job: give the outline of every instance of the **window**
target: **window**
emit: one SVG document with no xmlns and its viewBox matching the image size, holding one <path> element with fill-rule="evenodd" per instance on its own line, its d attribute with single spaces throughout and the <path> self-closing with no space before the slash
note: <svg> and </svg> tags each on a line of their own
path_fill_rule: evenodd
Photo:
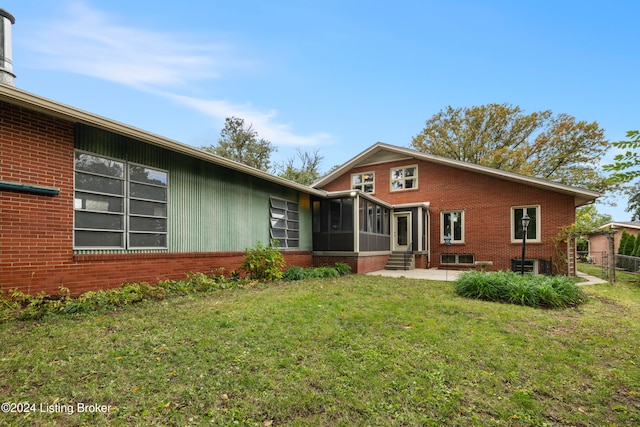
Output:
<svg viewBox="0 0 640 427">
<path fill-rule="evenodd" d="M 540 206 L 527 206 L 523 207 L 513 207 L 511 211 L 512 224 L 511 229 L 511 240 L 514 242 L 522 241 L 523 237 L 522 219 L 525 211 L 531 219 L 527 231 L 527 240 L 537 242 L 541 240 L 540 231 L 540 214 L 539 216 Z"/>
<path fill-rule="evenodd" d="M 374 193 L 375 187 L 375 172 L 365 172 L 367 173 L 353 174 L 351 176 L 351 190 L 358 190 L 362 191 L 366 193 Z"/>
<path fill-rule="evenodd" d="M 441 264 L 474 264 L 474 254 L 441 254 Z"/>
<path fill-rule="evenodd" d="M 464 211 L 446 211 L 441 213 L 441 242 L 444 243 L 444 236 L 451 235 L 451 243 L 464 243 Z"/>
<path fill-rule="evenodd" d="M 270 234 L 273 244 L 280 248 L 299 248 L 299 203 L 272 197 L 270 199 Z"/>
<path fill-rule="evenodd" d="M 418 188 L 417 173 L 418 169 L 416 165 L 412 166 L 397 168 L 391 168 L 391 177 L 390 181 L 391 185 L 391 191 L 396 191 L 414 189 Z"/>
<path fill-rule="evenodd" d="M 360 217 L 359 221 L 360 225 L 360 231 L 377 234 L 390 235 L 390 210 L 387 208 L 376 204 L 370 201 L 360 198 L 359 213 Z"/>
<path fill-rule="evenodd" d="M 74 235 L 74 247 L 85 249 L 124 249 L 167 248 L 168 173 L 160 170 L 86 153 L 76 152 L 75 157 Z"/>
</svg>

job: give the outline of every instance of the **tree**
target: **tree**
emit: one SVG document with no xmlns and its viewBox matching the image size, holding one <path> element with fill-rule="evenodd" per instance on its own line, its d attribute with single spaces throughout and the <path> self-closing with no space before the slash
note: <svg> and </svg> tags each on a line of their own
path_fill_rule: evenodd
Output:
<svg viewBox="0 0 640 427">
<path fill-rule="evenodd" d="M 627 150 L 625 153 L 614 156 L 614 163 L 602 166 L 604 170 L 614 172 L 611 177 L 612 180 L 623 182 L 629 182 L 636 178 L 640 177 L 640 153 L 637 151 L 629 151 L 640 149 L 640 131 L 636 130 L 628 131 L 626 135 L 629 141 L 619 141 L 612 144 L 615 147 L 623 150 Z"/>
<path fill-rule="evenodd" d="M 258 138 L 258 134 L 250 125 L 246 128 L 244 119 L 233 117 L 225 118 L 225 125 L 220 134 L 220 138 L 217 146 L 201 147 L 204 150 L 264 171 L 268 171 L 270 167 L 270 156 L 276 149 L 270 142 L 264 139 Z"/>
<path fill-rule="evenodd" d="M 285 178 L 304 185 L 310 185 L 317 180 L 320 175 L 318 169 L 319 165 L 323 158 L 316 149 L 313 153 L 303 152 L 299 149 L 297 149 L 297 156 L 301 163 L 300 167 L 295 166 L 296 159 L 293 157 L 288 158 L 286 161 L 280 164 L 276 164 L 275 169 L 278 176 Z"/>
<path fill-rule="evenodd" d="M 614 163 L 605 165 L 604 164 L 603 169 L 612 173 L 610 180 L 614 182 L 623 183 L 629 183 L 640 176 L 640 153 L 637 152 L 640 148 L 640 131 L 636 130 L 632 130 L 627 132 L 628 141 L 619 141 L 612 144 L 615 148 L 627 151 L 614 157 Z M 629 198 L 626 211 L 631 213 L 631 219 L 634 220 L 640 217 L 640 182 L 637 182 L 635 185 L 626 189 Z"/>
<path fill-rule="evenodd" d="M 553 115 L 550 110 L 525 114 L 521 108 L 507 104 L 488 104 L 466 108 L 454 108 L 450 106 L 436 114 L 426 122 L 425 128 L 412 139 L 411 146 L 419 151 L 549 180 L 569 185 L 585 187 L 595 191 L 603 192 L 616 186 L 600 173 L 598 166 L 600 160 L 610 147 L 610 142 L 604 138 L 604 130 L 595 122 L 578 121 L 568 114 Z"/>
<path fill-rule="evenodd" d="M 576 215 L 575 230 L 578 234 L 576 243 L 577 243 L 577 251 L 588 251 L 588 234 L 605 224 L 612 222 L 612 217 L 608 214 L 599 213 L 594 205 L 587 205 L 576 209 Z"/>
</svg>

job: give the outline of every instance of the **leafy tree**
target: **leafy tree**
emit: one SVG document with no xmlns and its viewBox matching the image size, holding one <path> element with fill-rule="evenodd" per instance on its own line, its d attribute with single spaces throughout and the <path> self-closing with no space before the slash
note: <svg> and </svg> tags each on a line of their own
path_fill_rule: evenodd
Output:
<svg viewBox="0 0 640 427">
<path fill-rule="evenodd" d="M 636 178 L 640 177 L 640 153 L 636 150 L 640 149 L 640 131 L 637 130 L 627 131 L 626 137 L 630 140 L 614 142 L 613 146 L 623 150 L 627 150 L 625 153 L 614 156 L 614 163 L 602 166 L 604 170 L 614 172 L 610 179 L 623 182 L 629 182 Z"/>
<path fill-rule="evenodd" d="M 304 185 L 310 185 L 317 180 L 320 175 L 318 169 L 319 165 L 323 158 L 316 149 L 313 153 L 303 152 L 299 149 L 297 149 L 297 156 L 301 164 L 300 168 L 295 166 L 296 159 L 293 157 L 288 158 L 286 161 L 280 164 L 276 164 L 275 169 L 278 176 L 285 178 Z"/>
<path fill-rule="evenodd" d="M 623 141 L 613 142 L 612 145 L 616 148 L 627 151 L 614 157 L 614 163 L 602 166 L 605 171 L 613 172 L 610 178 L 613 182 L 629 183 L 640 176 L 640 153 L 638 152 L 640 148 L 640 131 L 636 130 L 632 130 L 627 132 L 628 141 Z M 626 210 L 627 212 L 631 212 L 631 220 L 640 218 L 640 182 L 636 182 L 635 186 L 629 187 L 626 191 L 629 196 L 628 204 Z"/>
<path fill-rule="evenodd" d="M 250 124 L 247 128 L 243 119 L 234 117 L 225 118 L 225 125 L 220 134 L 220 138 L 217 146 L 202 147 L 204 150 L 264 171 L 268 171 L 270 167 L 270 156 L 276 149 L 269 141 L 259 138 L 257 131 L 254 130 Z"/>
<path fill-rule="evenodd" d="M 578 121 L 572 116 L 565 114 L 553 115 L 550 110 L 525 114 L 521 108 L 507 104 L 488 104 L 466 108 L 454 108 L 450 106 L 436 114 L 426 122 L 425 128 L 412 139 L 411 146 L 419 151 L 491 167 L 506 171 L 542 178 L 570 185 L 579 186 L 602 192 L 616 186 L 600 173 L 598 166 L 600 160 L 610 147 L 610 142 L 604 138 L 604 130 L 595 122 Z"/>
<path fill-rule="evenodd" d="M 640 220 L 640 182 L 633 187 L 628 190 L 630 195 L 627 206 L 626 211 L 631 213 L 631 220 L 636 221 Z"/>
<path fill-rule="evenodd" d="M 626 255 L 628 256 L 632 254 L 636 244 L 637 238 L 633 235 L 629 233 L 624 229 L 620 241 L 618 253 L 622 255 Z"/>
<path fill-rule="evenodd" d="M 576 211 L 576 216 L 575 231 L 579 234 L 577 238 L 577 251 L 588 251 L 588 239 L 587 237 L 589 233 L 603 225 L 612 222 L 612 217 L 608 214 L 599 213 L 594 205 L 586 205 L 588 206 L 579 207 Z"/>
</svg>

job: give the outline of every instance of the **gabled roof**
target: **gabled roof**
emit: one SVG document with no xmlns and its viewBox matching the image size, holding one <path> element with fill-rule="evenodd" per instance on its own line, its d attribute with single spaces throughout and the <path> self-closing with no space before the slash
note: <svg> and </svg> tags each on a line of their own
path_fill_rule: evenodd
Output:
<svg viewBox="0 0 640 427">
<path fill-rule="evenodd" d="M 407 159 L 417 159 L 491 176 L 502 179 L 569 195 L 574 196 L 575 206 L 580 206 L 591 203 L 602 194 L 597 192 L 515 173 L 502 171 L 497 169 L 429 154 L 410 149 L 379 142 L 365 150 L 330 173 L 321 178 L 311 186 L 316 187 L 322 187 L 353 168 Z"/>
<path fill-rule="evenodd" d="M 47 99 L 11 86 L 0 84 L 0 100 L 14 105 L 72 122 L 85 124 L 150 144 L 234 170 L 309 194 L 324 196 L 326 192 L 273 175 L 260 170 L 205 151 L 134 127 Z"/>
<path fill-rule="evenodd" d="M 640 229 L 640 222 L 634 221 L 630 222 L 611 222 L 600 227 L 598 228 L 600 229 L 615 228 L 613 229 L 620 228 L 625 228 Z"/>
</svg>

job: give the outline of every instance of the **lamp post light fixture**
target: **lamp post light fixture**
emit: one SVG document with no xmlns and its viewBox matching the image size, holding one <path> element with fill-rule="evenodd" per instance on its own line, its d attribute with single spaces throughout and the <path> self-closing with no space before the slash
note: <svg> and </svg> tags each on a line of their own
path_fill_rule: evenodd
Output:
<svg viewBox="0 0 640 427">
<path fill-rule="evenodd" d="M 528 227 L 530 223 L 531 219 L 528 215 L 526 211 L 526 209 L 524 209 L 524 214 L 521 220 L 522 222 L 523 238 L 522 249 L 521 272 L 522 276 L 524 274 L 525 266 L 524 268 L 525 261 L 525 257 L 526 239 Z"/>
</svg>

